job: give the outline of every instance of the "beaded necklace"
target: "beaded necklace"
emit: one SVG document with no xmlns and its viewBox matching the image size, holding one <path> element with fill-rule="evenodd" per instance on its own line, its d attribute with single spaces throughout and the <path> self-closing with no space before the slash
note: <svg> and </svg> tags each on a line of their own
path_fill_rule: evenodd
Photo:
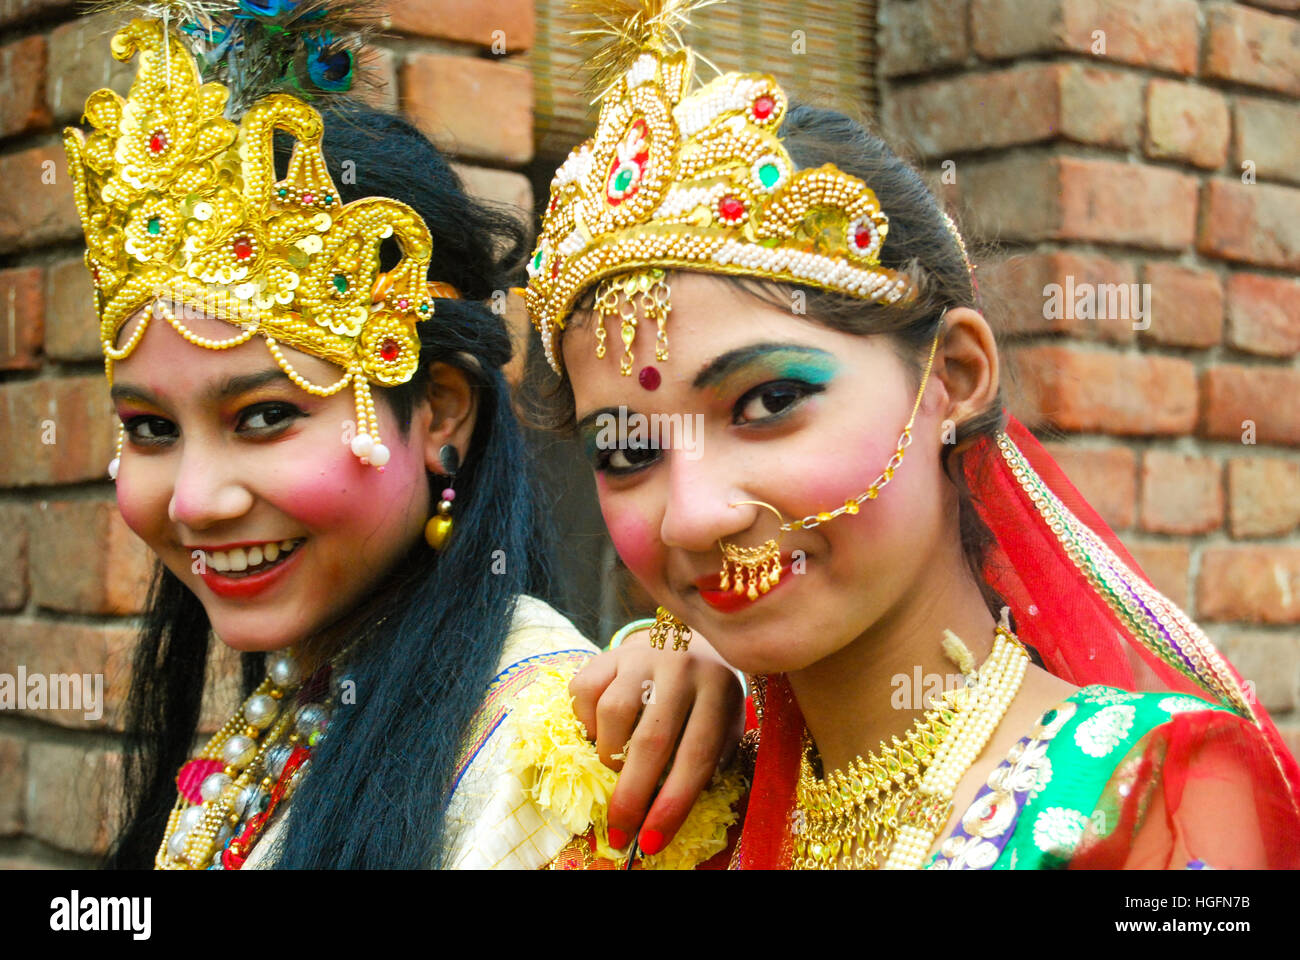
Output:
<svg viewBox="0 0 1300 960">
<path fill-rule="evenodd" d="M 265 679 L 192 761 L 185 764 L 177 775 L 178 798 L 168 820 L 165 836 L 155 858 L 156 869 L 239 869 L 279 803 L 287 799 L 304 770 L 312 748 L 318 744 L 328 725 L 332 696 L 316 702 L 331 670 L 325 666 L 303 684 L 301 668 L 289 650 L 273 656 Z"/>
<path fill-rule="evenodd" d="M 1028 664 L 1028 654 L 1012 632 L 999 625 L 990 657 L 977 672 L 970 652 L 952 632 L 946 632 L 945 650 L 966 676 L 967 688 L 945 692 L 938 704 L 924 714 L 902 742 L 895 736 L 889 748 L 882 741 L 880 753 L 857 758 L 844 770 L 835 770 L 819 780 L 813 771 L 811 738 L 807 741 L 796 792 L 793 869 L 876 869 L 884 859 L 884 869 L 918 868 L 950 815 L 954 788 L 982 750 L 1017 694 Z"/>
</svg>

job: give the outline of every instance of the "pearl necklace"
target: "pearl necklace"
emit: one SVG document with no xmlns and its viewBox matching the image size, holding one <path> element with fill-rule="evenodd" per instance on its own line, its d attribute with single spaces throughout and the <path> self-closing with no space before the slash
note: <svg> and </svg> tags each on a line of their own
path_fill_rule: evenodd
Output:
<svg viewBox="0 0 1300 960">
<path fill-rule="evenodd" d="M 1028 663 L 1028 654 L 1010 630 L 999 625 L 990 657 L 977 671 L 972 654 L 954 633 L 945 631 L 944 650 L 966 676 L 967 688 L 945 692 L 942 702 L 926 713 L 902 742 L 894 736 L 892 749 L 882 743 L 880 756 L 857 757 L 846 771 L 832 771 L 820 782 L 813 774 L 808 752 L 804 755 L 797 791 L 795 854 L 792 866 L 797 869 L 875 868 L 887 850 L 884 869 L 920 868 L 938 831 L 948 822 L 955 788 L 987 743 L 1020 688 Z"/>
<path fill-rule="evenodd" d="M 952 810 L 952 798 L 957 785 L 982 751 L 1014 700 L 1026 673 L 1029 657 L 1022 643 L 1008 630 L 999 625 L 991 656 L 975 675 L 975 684 L 961 692 L 971 706 L 960 711 L 948 738 L 938 749 L 933 763 L 922 778 L 915 796 L 901 818 L 897 838 L 884 869 L 919 869 L 927 856 L 937 833 L 946 824 Z M 970 651 L 948 630 L 944 648 L 964 671 L 973 661 Z"/>
<path fill-rule="evenodd" d="M 155 860 L 155 869 L 203 869 L 220 867 L 220 853 L 241 826 L 265 811 L 277 782 L 297 745 L 316 745 L 329 719 L 328 703 L 304 703 L 296 709 L 286 709 L 286 699 L 302 689 L 302 670 L 289 650 L 276 654 L 269 663 L 267 677 L 194 759 L 183 766 L 178 778 L 179 794 Z M 193 779 L 203 777 L 197 789 L 202 802 L 193 803 Z"/>
</svg>

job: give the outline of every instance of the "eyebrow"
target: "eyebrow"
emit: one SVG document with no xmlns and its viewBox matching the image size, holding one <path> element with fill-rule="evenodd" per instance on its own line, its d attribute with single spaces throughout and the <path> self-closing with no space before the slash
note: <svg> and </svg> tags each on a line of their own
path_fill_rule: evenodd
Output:
<svg viewBox="0 0 1300 960">
<path fill-rule="evenodd" d="M 247 392 L 270 383 L 281 381 L 292 383 L 287 374 L 277 367 L 265 369 L 255 373 L 230 377 L 220 383 L 208 387 L 201 396 L 202 402 L 209 403 L 224 400 Z M 110 395 L 113 400 L 137 400 L 157 406 L 163 405 L 146 389 L 130 384 L 117 383 L 111 388 Z"/>
<path fill-rule="evenodd" d="M 694 390 L 713 386 L 735 370 L 742 367 L 760 357 L 776 352 L 796 354 L 811 357 L 833 359 L 833 355 L 823 350 L 793 343 L 763 342 L 734 349 L 718 356 L 698 373 L 691 384 Z"/>
</svg>

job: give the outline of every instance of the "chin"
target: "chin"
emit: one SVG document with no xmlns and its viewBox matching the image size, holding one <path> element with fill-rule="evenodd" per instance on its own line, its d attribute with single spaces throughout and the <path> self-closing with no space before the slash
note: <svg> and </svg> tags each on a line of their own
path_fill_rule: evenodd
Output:
<svg viewBox="0 0 1300 960">
<path fill-rule="evenodd" d="M 221 642 L 228 647 L 242 653 L 269 652 L 286 648 L 299 642 L 309 634 L 296 625 L 276 623 L 276 619 L 250 612 L 247 616 L 209 616 L 213 631 Z"/>
</svg>

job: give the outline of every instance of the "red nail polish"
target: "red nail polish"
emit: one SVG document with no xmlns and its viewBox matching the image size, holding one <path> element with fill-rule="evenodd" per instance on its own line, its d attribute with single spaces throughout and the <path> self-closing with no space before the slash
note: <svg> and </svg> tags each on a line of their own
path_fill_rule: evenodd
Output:
<svg viewBox="0 0 1300 960">
<path fill-rule="evenodd" d="M 615 849 L 622 850 L 628 846 L 628 839 L 627 835 L 624 831 L 614 827 L 608 827 L 609 845 Z"/>
<path fill-rule="evenodd" d="M 639 846 L 642 852 L 647 855 L 653 855 L 658 853 L 665 847 L 665 838 L 661 831 L 650 829 L 643 829 L 639 836 Z"/>
</svg>

